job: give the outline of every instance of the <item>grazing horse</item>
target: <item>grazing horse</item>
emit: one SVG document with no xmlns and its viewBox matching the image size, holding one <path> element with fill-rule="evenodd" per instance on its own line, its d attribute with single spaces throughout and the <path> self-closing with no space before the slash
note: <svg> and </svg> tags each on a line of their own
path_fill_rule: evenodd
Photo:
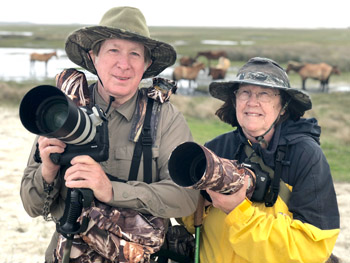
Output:
<svg viewBox="0 0 350 263">
<path fill-rule="evenodd" d="M 196 80 L 200 70 L 204 70 L 206 68 L 205 67 L 204 63 L 198 62 L 197 62 L 192 65 L 192 66 L 176 66 L 173 72 L 173 76 L 172 77 L 174 81 L 180 80 L 182 79 L 189 80 L 189 86 L 191 89 L 191 81 L 195 81 Z"/>
<path fill-rule="evenodd" d="M 330 77 L 333 74 L 339 75 L 341 73 L 337 66 L 332 66 L 325 63 L 314 64 L 308 63 L 289 62 L 287 66 L 286 72 L 288 73 L 292 70 L 296 72 L 301 76 L 302 82 L 302 89 L 306 91 L 305 83 L 308 77 L 320 81 L 321 89 L 322 93 L 328 90 L 328 86 Z"/>
<path fill-rule="evenodd" d="M 183 66 L 192 66 L 194 62 L 195 64 L 196 60 L 196 59 L 193 58 L 188 56 L 184 56 L 180 58 L 180 65 Z"/>
<path fill-rule="evenodd" d="M 226 51 L 201 51 L 199 52 L 198 52 L 195 58 L 197 60 L 198 57 L 203 56 L 207 58 L 208 62 L 208 66 L 210 69 L 210 61 L 213 59 L 219 59 L 221 57 L 227 57 L 227 55 Z"/>
<path fill-rule="evenodd" d="M 209 67 L 209 71 L 208 76 L 212 76 L 212 78 L 213 80 L 224 79 L 227 71 L 230 66 L 230 61 L 228 58 L 224 57 L 220 57 L 218 61 L 218 64 L 214 67 Z"/>
<path fill-rule="evenodd" d="M 47 64 L 50 59 L 54 56 L 56 56 L 57 59 L 58 57 L 56 51 L 53 51 L 55 52 L 40 54 L 42 53 L 31 53 L 30 56 L 31 72 L 34 68 L 34 64 L 36 60 L 37 61 L 45 62 L 45 74 L 47 77 Z"/>
<path fill-rule="evenodd" d="M 218 68 L 212 67 L 210 67 L 209 70 L 208 76 L 212 76 L 212 80 L 217 80 L 224 79 L 226 75 L 226 70 Z"/>
</svg>

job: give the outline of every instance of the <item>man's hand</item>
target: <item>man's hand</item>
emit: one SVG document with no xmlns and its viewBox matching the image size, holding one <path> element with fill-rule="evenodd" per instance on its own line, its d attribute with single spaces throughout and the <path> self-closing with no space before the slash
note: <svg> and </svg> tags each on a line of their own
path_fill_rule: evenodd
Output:
<svg viewBox="0 0 350 263">
<path fill-rule="evenodd" d="M 67 169 L 65 174 L 66 186 L 70 188 L 89 188 L 94 192 L 94 196 L 101 202 L 109 202 L 113 197 L 113 192 L 112 185 L 109 179 L 103 170 L 100 164 L 98 163 L 89 156 L 84 155 L 74 157 L 71 161 L 72 166 Z"/>
<path fill-rule="evenodd" d="M 52 153 L 63 153 L 65 149 L 66 145 L 65 143 L 57 139 L 53 138 L 48 138 L 41 136 L 40 136 L 38 140 L 38 141 L 40 156 L 42 163 L 42 175 L 45 181 L 49 184 L 53 182 L 55 178 L 60 167 L 60 166 L 53 163 L 50 157 L 51 152 Z"/>
</svg>

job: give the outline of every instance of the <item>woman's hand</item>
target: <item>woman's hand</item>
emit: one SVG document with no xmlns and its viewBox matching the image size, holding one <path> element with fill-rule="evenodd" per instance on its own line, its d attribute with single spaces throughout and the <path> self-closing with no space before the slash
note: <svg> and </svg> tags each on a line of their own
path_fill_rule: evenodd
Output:
<svg viewBox="0 0 350 263">
<path fill-rule="evenodd" d="M 53 182 L 55 178 L 60 167 L 60 165 L 54 164 L 51 159 L 50 156 L 51 153 L 63 153 L 65 149 L 66 145 L 66 144 L 59 140 L 54 138 L 48 138 L 41 136 L 40 136 L 38 140 L 38 146 L 42 163 L 42 175 L 45 181 L 49 184 Z"/>
<path fill-rule="evenodd" d="M 246 197 L 246 192 L 248 185 L 248 180 L 249 176 L 245 176 L 245 182 L 241 189 L 235 193 L 228 195 L 219 193 L 208 189 L 206 190 L 207 192 L 210 196 L 212 200 L 212 205 L 217 208 L 228 214 L 234 209 L 241 203 L 243 202 Z"/>
<path fill-rule="evenodd" d="M 94 192 L 94 196 L 101 202 L 109 202 L 113 197 L 113 191 L 111 182 L 103 170 L 100 164 L 98 163 L 89 156 L 85 155 L 80 155 L 82 156 L 77 156 L 72 159 L 71 164 L 72 166 L 67 169 L 65 174 L 66 186 L 70 188 L 89 188 Z"/>
</svg>

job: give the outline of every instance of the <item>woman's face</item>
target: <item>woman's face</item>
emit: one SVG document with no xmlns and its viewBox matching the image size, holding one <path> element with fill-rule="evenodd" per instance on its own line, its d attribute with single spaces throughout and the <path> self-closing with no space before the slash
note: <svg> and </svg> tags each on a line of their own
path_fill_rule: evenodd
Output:
<svg viewBox="0 0 350 263">
<path fill-rule="evenodd" d="M 281 97 L 278 90 L 270 88 L 265 88 L 258 86 L 248 84 L 240 85 L 240 87 L 236 93 L 236 115 L 238 122 L 247 138 L 256 143 L 255 137 L 262 135 L 269 129 L 280 113 L 281 107 Z M 269 141 L 272 137 L 275 128 L 272 128 L 270 132 L 264 136 L 265 140 Z"/>
<path fill-rule="evenodd" d="M 129 100 L 136 92 L 144 72 L 150 64 L 145 62 L 145 50 L 144 45 L 138 42 L 120 39 L 108 39 L 103 42 L 98 55 L 90 53 L 96 69 L 103 84 L 103 88 L 99 87 L 99 92 L 105 100 L 111 96 L 115 97 L 115 102 L 120 105 Z"/>
</svg>

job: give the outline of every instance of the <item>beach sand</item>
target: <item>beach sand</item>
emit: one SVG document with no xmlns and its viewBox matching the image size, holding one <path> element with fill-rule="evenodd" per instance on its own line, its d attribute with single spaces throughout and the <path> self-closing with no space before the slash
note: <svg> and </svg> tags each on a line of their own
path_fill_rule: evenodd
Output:
<svg viewBox="0 0 350 263">
<path fill-rule="evenodd" d="M 34 218 L 29 217 L 22 206 L 19 193 L 21 179 L 35 135 L 29 133 L 22 125 L 19 119 L 18 113 L 18 109 L 0 107 L 0 143 L 1 147 L 0 154 L 0 228 L 0 263 L 29 263 L 44 262 L 44 253 L 55 227 L 54 222 L 45 222 L 42 217 Z M 336 256 L 340 258 L 342 263 L 350 263 L 350 183 L 336 183 L 335 186 L 337 194 L 341 218 L 341 229 L 340 234 L 333 252 Z"/>
</svg>

